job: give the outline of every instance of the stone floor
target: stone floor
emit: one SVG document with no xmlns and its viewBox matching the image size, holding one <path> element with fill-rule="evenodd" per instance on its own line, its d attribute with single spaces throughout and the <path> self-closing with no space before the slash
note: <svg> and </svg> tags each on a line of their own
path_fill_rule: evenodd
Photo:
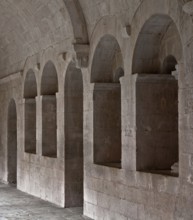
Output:
<svg viewBox="0 0 193 220">
<path fill-rule="evenodd" d="M 5 185 L 1 183 L 0 184 L 0 220 L 35 220 L 63 220 L 61 219 L 70 220 L 83 220 L 87 219 L 88 220 L 88 218 L 82 216 L 82 208 L 71 208 L 63 209 L 44 201 L 24 193 L 11 186 Z"/>
</svg>

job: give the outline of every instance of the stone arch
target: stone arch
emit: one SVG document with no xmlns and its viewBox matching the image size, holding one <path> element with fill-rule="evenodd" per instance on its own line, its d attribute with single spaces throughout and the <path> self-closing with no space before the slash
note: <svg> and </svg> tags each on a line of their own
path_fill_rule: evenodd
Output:
<svg viewBox="0 0 193 220">
<path fill-rule="evenodd" d="M 95 50 L 91 70 L 91 82 L 104 83 L 113 83 L 114 81 L 114 72 L 115 72 L 117 68 L 123 67 L 123 60 L 121 50 L 119 45 L 118 42 L 114 36 L 107 34 L 101 38 Z"/>
<path fill-rule="evenodd" d="M 68 11 L 71 21 L 73 29 L 74 35 L 75 40 L 77 44 L 88 44 L 89 42 L 88 36 L 87 27 L 83 11 L 82 10 L 81 6 L 79 2 L 79 0 L 64 0 L 64 3 Z"/>
<path fill-rule="evenodd" d="M 95 83 L 94 86 L 93 99 L 94 105 L 94 126 L 94 163 L 102 165 L 116 167 L 120 168 L 121 166 L 121 103 L 121 86 L 118 80 L 114 77 L 116 72 L 118 68 L 123 68 L 123 60 L 121 50 L 116 38 L 111 35 L 107 34 L 102 37 L 97 45 L 94 53 L 93 60 L 91 68 L 91 82 Z"/>
<path fill-rule="evenodd" d="M 83 84 L 82 73 L 80 69 L 76 68 L 75 63 L 71 62 L 68 67 L 66 72 L 64 89 L 65 95 L 64 107 L 65 111 L 65 207 L 75 207 L 83 206 Z"/>
<path fill-rule="evenodd" d="M 166 51 L 163 50 L 164 46 L 168 46 L 166 50 L 170 50 L 177 60 L 180 60 L 182 56 L 182 46 L 180 36 L 175 24 L 171 18 L 167 15 L 157 14 L 152 16 L 146 21 L 141 30 L 138 36 L 134 51 L 133 58 L 132 69 L 132 73 L 161 73 L 161 62 L 165 56 Z M 165 39 L 172 36 L 173 43 L 170 38 Z M 171 43 L 169 46 L 169 41 Z"/>
<path fill-rule="evenodd" d="M 190 36 L 181 34 L 182 33 L 187 30 L 183 29 L 186 27 L 181 25 L 181 22 L 183 18 L 176 13 L 176 11 L 180 11 L 182 16 L 183 14 L 182 9 L 179 4 L 178 0 L 171 1 L 167 0 L 156 0 L 158 1 L 150 0 L 145 0 L 143 1 L 142 1 L 135 13 L 132 19 L 131 26 L 131 31 L 132 29 L 131 36 L 131 40 L 132 44 L 130 49 L 131 55 L 131 57 L 133 57 L 135 52 L 136 44 L 140 32 L 144 26 L 144 25 L 152 16 L 157 15 L 164 15 L 170 17 L 175 25 L 175 26 L 180 37 L 180 42 L 187 42 Z M 129 59 L 127 64 L 128 64 L 130 71 L 130 73 L 133 73 L 133 59 Z M 181 59 L 176 61 L 180 62 L 180 65 L 183 69 L 183 64 L 184 60 L 183 53 Z M 191 17 L 187 18 L 187 22 L 191 22 Z"/>
<path fill-rule="evenodd" d="M 74 50 L 76 54 L 76 58 L 77 64 L 80 68 L 82 67 L 86 67 L 88 66 L 89 52 L 89 39 L 88 35 L 87 26 L 82 8 L 81 7 L 79 0 L 64 0 L 64 3 L 68 11 L 71 22 L 74 35 L 74 43 L 73 41 Z"/>
<path fill-rule="evenodd" d="M 175 24 L 169 15 L 162 14 L 154 14 L 144 23 L 138 36 L 134 51 L 132 67 L 132 74 L 138 73 L 136 80 L 136 129 L 137 165 L 137 170 L 142 171 L 161 173 L 168 175 L 178 176 L 178 169 L 173 172 L 172 168 L 173 164 L 178 163 L 179 158 L 178 129 L 178 82 L 176 78 L 165 73 L 170 73 L 174 71 L 178 60 L 179 62 L 183 57 L 181 39 Z M 167 72 L 163 68 L 163 62 L 167 63 Z M 173 54 L 172 58 L 169 54 Z"/>
<path fill-rule="evenodd" d="M 48 61 L 45 65 L 43 69 L 42 77 L 41 82 L 41 87 L 42 115 L 42 155 L 44 156 L 53 157 L 57 157 L 57 103 L 56 94 L 58 91 L 58 79 L 57 72 L 55 66 L 52 61 Z"/>
<path fill-rule="evenodd" d="M 8 162 L 7 160 L 8 166 L 8 182 L 11 183 L 16 184 L 17 182 L 17 115 L 16 104 L 14 100 L 15 99 L 11 99 L 8 106 L 8 110 L 7 125 L 7 150 Z"/>
<path fill-rule="evenodd" d="M 31 68 L 27 73 L 25 78 L 24 85 L 24 124 L 25 122 L 24 134 L 25 144 L 24 148 L 25 152 L 30 153 L 36 153 L 36 99 L 35 99 L 37 95 L 37 84 L 35 74 L 33 70 Z"/>
<path fill-rule="evenodd" d="M 58 91 L 58 79 L 57 72 L 55 66 L 52 61 L 48 61 L 45 65 L 43 69 L 42 77 L 41 82 L 41 95 L 55 95 Z"/>
<path fill-rule="evenodd" d="M 23 97 L 26 98 L 35 98 L 37 95 L 37 86 L 36 77 L 34 72 L 31 68 L 27 73 L 25 78 L 24 85 L 24 92 Z"/>
<path fill-rule="evenodd" d="M 130 50 L 130 42 L 125 40 L 123 36 L 123 26 L 120 20 L 115 16 L 110 15 L 106 15 L 99 20 L 94 28 L 94 29 L 90 37 L 90 53 L 89 58 L 90 60 L 89 65 L 89 69 L 90 73 L 92 73 L 92 69 L 93 65 L 94 57 L 96 58 L 96 51 L 99 45 L 99 44 L 103 44 L 102 39 L 109 38 L 110 42 L 112 39 L 112 43 L 117 42 L 115 44 L 120 52 L 122 59 L 122 63 L 121 67 L 123 68 L 124 72 L 126 71 L 124 59 L 128 54 L 124 53 L 129 50 Z M 93 82 L 93 78 L 92 74 L 90 74 L 90 81 Z"/>
</svg>

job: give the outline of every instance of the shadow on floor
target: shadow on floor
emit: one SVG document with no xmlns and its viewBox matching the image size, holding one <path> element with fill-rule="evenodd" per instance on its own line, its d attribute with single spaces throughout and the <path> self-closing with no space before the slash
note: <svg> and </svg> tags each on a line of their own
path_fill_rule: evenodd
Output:
<svg viewBox="0 0 193 220">
<path fill-rule="evenodd" d="M 18 190 L 13 186 L 0 183 L 0 220 L 60 220 L 64 219 L 65 220 L 89 220 L 89 218 L 83 216 L 82 213 L 82 208 L 65 208 L 67 209 L 60 208 L 50 203 L 34 197 Z"/>
</svg>

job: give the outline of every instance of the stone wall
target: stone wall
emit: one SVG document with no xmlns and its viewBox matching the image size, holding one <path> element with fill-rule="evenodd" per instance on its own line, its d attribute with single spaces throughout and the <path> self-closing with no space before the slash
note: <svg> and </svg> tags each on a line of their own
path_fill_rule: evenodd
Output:
<svg viewBox="0 0 193 220">
<path fill-rule="evenodd" d="M 121 79 L 121 95 L 122 141 L 122 169 L 93 164 L 94 129 L 93 110 L 93 102 L 92 97 L 93 85 L 89 85 L 85 90 L 85 97 L 87 98 L 85 102 L 84 121 L 85 174 L 84 179 L 85 183 L 84 194 L 84 214 L 95 219 L 138 219 L 142 220 L 147 219 L 193 219 L 193 213 L 191 209 L 193 187 L 192 186 L 192 167 L 191 163 L 192 159 L 191 132 L 191 95 L 187 95 L 191 90 L 191 79 L 192 65 L 189 63 L 191 58 L 189 50 L 192 50 L 192 44 L 190 40 L 192 31 L 191 22 L 186 14 L 182 11 L 183 1 L 158 1 L 144 0 L 139 7 L 134 9 L 135 14 L 128 23 L 131 25 L 126 27 L 122 24 L 125 17 L 122 13 L 123 19 L 115 13 L 114 16 L 105 16 L 99 20 L 92 32 L 91 45 L 90 62 L 89 69 L 91 69 L 96 46 L 102 37 L 107 34 L 113 35 L 119 43 L 124 61 L 124 75 Z M 163 173 L 159 174 L 154 173 L 137 171 L 137 155 L 136 130 L 139 129 L 136 119 L 137 108 L 140 107 L 140 99 L 136 102 L 136 75 L 132 73 L 155 73 L 161 73 L 164 60 L 168 55 L 173 55 L 177 62 L 177 66 L 173 65 L 178 74 L 173 73 L 178 79 L 178 104 L 179 172 L 179 177 L 173 176 L 169 176 Z M 147 86 L 141 93 L 145 98 L 144 102 L 147 108 L 153 100 L 146 99 L 146 95 L 151 87 Z M 138 70 L 133 69 L 134 58 L 138 59 Z M 145 160 L 149 151 L 146 150 L 141 158 Z M 165 84 L 159 88 L 166 92 Z M 98 8 L 108 4 L 102 2 Z M 168 91 L 167 99 L 171 95 L 172 91 Z M 163 156 L 160 152 L 160 157 L 164 160 Z M 131 3 L 131 9 L 135 5 Z M 143 63 L 141 59 L 147 59 Z M 115 12 L 120 7 L 116 7 Z M 89 19 L 94 19 L 92 15 Z M 151 59 L 156 59 L 156 63 Z M 189 41 L 189 47 L 186 46 Z"/>
<path fill-rule="evenodd" d="M 53 7 L 51 2 L 39 8 L 35 2 L 34 11 L 38 7 L 36 20 L 40 19 L 37 29 L 41 31 L 30 42 L 29 25 L 25 42 L 17 41 L 15 53 L 9 48 L 14 44 L 10 44 L 0 64 L 2 72 L 0 83 L 0 179 L 5 182 L 9 181 L 8 150 L 8 108 L 11 100 L 15 100 L 17 113 L 17 187 L 21 190 L 64 207 L 81 205 L 84 199 L 84 215 L 94 219 L 105 220 L 112 219 L 127 220 L 162 219 L 189 220 L 193 219 L 192 203 L 193 199 L 193 164 L 192 127 L 193 91 L 192 87 L 193 77 L 192 53 L 193 49 L 192 38 L 193 29 L 191 17 L 183 11 L 184 0 L 145 0 L 141 1 L 131 0 L 111 1 L 106 0 L 88 1 L 84 0 L 76 1 L 70 1 L 70 5 L 65 1 L 57 0 Z M 142 108 L 148 108 L 154 100 L 144 94 L 153 93 L 148 83 L 140 88 L 141 94 L 137 94 L 136 88 L 138 80 L 144 72 L 150 79 L 152 75 L 160 74 L 176 80 L 172 87 L 178 90 L 178 113 L 174 112 L 156 121 L 156 125 L 164 119 L 166 124 L 173 114 L 178 117 L 178 144 L 171 141 L 171 148 L 178 146 L 179 155 L 174 154 L 178 160 L 179 175 L 166 175 L 162 173 L 149 172 L 137 169 L 137 140 L 141 137 L 136 133 L 140 128 L 141 119 L 137 115 L 143 100 Z M 106 156 L 113 155 L 119 157 L 119 166 L 102 165 L 100 160 L 103 155 L 98 154 L 99 164 L 94 162 L 96 138 L 95 133 L 99 119 L 94 118 L 95 108 L 94 98 L 100 101 L 97 111 L 100 112 L 105 107 L 104 119 L 98 129 L 102 136 L 108 144 L 108 148 L 105 152 Z M 25 148 L 30 136 L 25 134 L 31 129 L 25 129 L 30 123 L 26 114 L 26 98 L 35 100 L 36 121 L 32 127 L 36 127 L 35 141 L 30 142 L 30 148 Z M 53 120 L 49 125 L 51 129 L 43 138 L 44 120 L 48 123 L 51 118 L 43 101 L 45 96 L 54 95 L 54 101 L 51 105 Z M 166 82 L 155 86 L 157 94 L 163 93 L 166 101 L 173 91 Z M 112 84 L 120 90 L 116 94 L 109 90 L 100 93 L 100 97 L 95 97 L 95 88 L 96 84 L 102 84 L 103 88 Z M 50 155 L 42 151 L 43 142 L 45 147 L 52 142 L 52 130 L 55 134 L 54 145 L 55 155 Z M 26 77 L 30 70 L 34 72 L 36 84 L 31 85 L 32 79 L 26 84 L 33 93 L 25 92 Z M 51 77 L 49 71 L 54 68 L 46 68 L 46 73 L 43 78 L 44 68 L 50 60 L 55 69 L 57 77 Z M 110 124 L 112 131 L 108 133 L 108 138 L 104 137 L 106 126 L 103 132 L 100 128 L 104 123 Z M 114 109 L 116 114 L 117 123 L 108 118 Z M 141 158 L 145 159 L 149 152 L 148 147 L 142 150 Z M 55 8 L 56 13 L 51 19 L 49 11 Z M 116 134 L 119 138 L 119 150 L 115 144 Z M 152 129 L 156 128 L 148 120 L 148 126 Z M 153 113 L 148 110 L 144 112 L 150 117 Z M 164 161 L 163 155 L 159 153 L 159 160 Z M 52 95 L 48 91 L 49 87 L 53 88 Z M 7 48 L 5 43 L 4 39 L 2 48 Z M 42 85 L 42 78 L 48 79 Z M 29 9 L 33 11 L 32 5 L 28 5 Z M 113 136 L 108 143 L 109 134 Z M 47 29 L 46 22 L 52 27 Z M 19 24 L 23 24 L 24 20 L 19 20 Z M 79 23 L 76 30 L 74 24 Z M 167 132 L 167 138 L 172 138 Z M 21 12 L 27 7 L 26 3 Z M 20 39 L 17 31 L 16 38 Z M 115 102 L 117 95 L 120 99 Z M 121 131 L 121 136 L 116 133 Z M 141 115 L 146 119 L 142 111 Z"/>
</svg>

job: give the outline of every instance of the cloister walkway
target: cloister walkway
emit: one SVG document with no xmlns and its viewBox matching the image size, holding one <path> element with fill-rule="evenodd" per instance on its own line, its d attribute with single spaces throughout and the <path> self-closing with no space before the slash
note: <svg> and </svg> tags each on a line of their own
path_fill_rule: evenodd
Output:
<svg viewBox="0 0 193 220">
<path fill-rule="evenodd" d="M 0 220 L 63 220 L 61 219 L 68 220 L 88 220 L 88 218 L 82 216 L 82 208 L 65 208 L 67 209 L 60 208 L 52 204 L 39 199 L 22 192 L 11 186 L 0 183 Z"/>
</svg>

